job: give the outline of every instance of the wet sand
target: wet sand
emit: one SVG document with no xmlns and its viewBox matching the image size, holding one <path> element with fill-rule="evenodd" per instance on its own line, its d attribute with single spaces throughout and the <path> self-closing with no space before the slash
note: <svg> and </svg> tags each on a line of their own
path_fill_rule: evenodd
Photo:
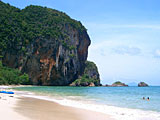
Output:
<svg viewBox="0 0 160 120">
<path fill-rule="evenodd" d="M 82 109 L 75 108 L 66 106 L 63 106 L 56 103 L 50 101 L 42 100 L 34 98 L 24 97 L 20 97 L 18 101 L 15 108 L 14 109 L 16 112 L 26 117 L 30 120 L 113 120 L 108 115 L 101 113 L 90 111 Z"/>
</svg>

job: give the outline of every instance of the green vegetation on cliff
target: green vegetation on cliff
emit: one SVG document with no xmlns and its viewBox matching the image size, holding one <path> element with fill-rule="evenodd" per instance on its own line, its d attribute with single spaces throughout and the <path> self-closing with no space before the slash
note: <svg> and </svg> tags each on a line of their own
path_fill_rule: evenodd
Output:
<svg viewBox="0 0 160 120">
<path fill-rule="evenodd" d="M 24 73 L 23 75 L 19 70 L 6 67 L 3 66 L 1 60 L 0 62 L 0 85 L 14 85 L 12 84 L 16 85 L 21 84 L 25 84 L 23 85 L 29 84 L 29 79 L 28 75 Z"/>
<path fill-rule="evenodd" d="M 67 31 L 63 30 L 64 26 L 71 26 L 76 29 L 78 29 L 80 33 L 81 32 L 85 29 L 83 25 L 79 22 L 70 18 L 69 16 L 62 12 L 57 11 L 57 10 L 46 8 L 47 7 L 35 6 L 31 5 L 21 10 L 17 8 L 4 3 L 1 0 L 0 3 L 0 50 L 4 51 L 8 49 L 15 49 L 19 52 L 22 53 L 26 53 L 26 49 L 27 45 L 31 43 L 32 41 L 37 39 L 39 38 L 54 39 L 56 44 L 59 39 L 63 39 L 62 43 L 68 47 L 66 48 L 71 48 L 71 46 L 66 44 L 68 40 L 69 40 L 67 36 Z"/>
<path fill-rule="evenodd" d="M 86 66 L 84 72 L 84 74 L 89 74 L 87 73 L 92 71 L 93 73 L 93 69 L 96 73 L 98 73 L 98 69 L 95 63 L 91 61 L 86 61 L 85 65 L 86 63 Z"/>
</svg>

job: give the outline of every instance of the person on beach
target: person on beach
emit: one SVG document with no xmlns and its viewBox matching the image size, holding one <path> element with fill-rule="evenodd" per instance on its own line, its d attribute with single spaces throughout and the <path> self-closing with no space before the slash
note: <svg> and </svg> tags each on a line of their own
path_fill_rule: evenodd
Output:
<svg viewBox="0 0 160 120">
<path fill-rule="evenodd" d="M 148 97 L 147 100 L 148 101 L 151 99 Z"/>
<path fill-rule="evenodd" d="M 145 100 L 145 97 L 143 97 L 143 100 Z"/>
</svg>

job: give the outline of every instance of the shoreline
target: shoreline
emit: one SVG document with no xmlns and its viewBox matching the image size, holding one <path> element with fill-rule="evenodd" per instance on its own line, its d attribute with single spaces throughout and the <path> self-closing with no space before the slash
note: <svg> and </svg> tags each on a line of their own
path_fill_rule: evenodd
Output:
<svg viewBox="0 0 160 120">
<path fill-rule="evenodd" d="M 27 95 L 24 95 L 25 97 L 37 99 L 47 101 L 53 102 L 60 105 L 67 107 L 70 107 L 78 109 L 85 110 L 107 115 L 111 120 L 143 120 L 159 120 L 160 116 L 159 114 L 156 114 L 159 112 L 149 111 L 144 111 L 139 109 L 135 109 L 125 108 L 115 106 L 101 105 L 97 104 L 83 103 L 79 101 L 76 101 L 64 99 L 65 100 L 60 99 L 56 99 L 52 97 L 46 96 L 42 96 L 34 94 L 33 95 L 31 91 L 31 94 Z M 107 118 L 106 120 L 108 120 Z"/>
<path fill-rule="evenodd" d="M 11 120 L 9 119 L 20 120 L 54 120 L 52 119 L 59 120 L 115 120 L 108 115 L 101 113 L 88 110 L 61 105 L 55 102 L 46 100 L 39 99 L 31 97 L 24 97 L 23 94 L 19 94 L 16 90 L 14 90 L 15 94 L 11 97 L 10 95 L 4 94 L 0 94 L 1 95 L 0 104 L 0 108 L 1 118 L 5 120 Z M 4 89 L 11 88 L 10 85 L 8 88 L 7 86 L 3 87 L 1 85 L 0 89 Z M 22 93 L 23 93 L 23 91 L 19 91 Z"/>
<path fill-rule="evenodd" d="M 67 107 L 76 109 L 84 111 L 89 111 L 85 113 L 91 112 L 105 115 L 107 119 L 112 120 L 125 120 L 123 119 L 130 120 L 136 120 L 134 119 L 141 120 L 159 120 L 160 117 L 159 112 L 149 111 L 145 111 L 138 109 L 134 109 L 122 107 L 110 106 L 103 104 L 92 103 L 88 102 L 84 102 L 78 99 L 76 100 L 72 100 L 67 98 L 61 97 L 60 98 L 56 96 L 49 96 L 45 94 L 46 95 L 41 94 L 37 94 L 33 92 L 28 91 L 14 90 L 15 91 L 17 95 L 21 96 L 21 98 L 25 98 L 26 99 L 31 98 L 29 99 L 35 100 L 36 98 L 37 102 L 43 101 L 48 102 L 49 102 L 63 106 L 63 108 Z M 78 110 L 71 110 L 72 113 Z M 74 120 L 78 120 L 80 119 L 76 119 Z M 91 119 L 87 119 L 85 120 L 89 120 Z M 80 116 L 85 116 L 83 115 L 82 115 Z M 81 119 L 84 120 L 84 119 L 85 118 Z M 89 115 L 88 118 L 90 117 Z M 55 106 L 54 104 L 53 106 Z M 103 118 L 101 119 L 103 120 Z M 34 111 L 33 112 L 34 114 Z"/>
</svg>

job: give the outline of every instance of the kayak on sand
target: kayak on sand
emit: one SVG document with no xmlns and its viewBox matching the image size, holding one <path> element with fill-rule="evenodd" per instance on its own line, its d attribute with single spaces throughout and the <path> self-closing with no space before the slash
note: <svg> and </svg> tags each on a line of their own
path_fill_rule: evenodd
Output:
<svg viewBox="0 0 160 120">
<path fill-rule="evenodd" d="M 0 93 L 10 94 L 14 94 L 14 92 L 10 92 L 4 91 L 0 91 Z"/>
</svg>

